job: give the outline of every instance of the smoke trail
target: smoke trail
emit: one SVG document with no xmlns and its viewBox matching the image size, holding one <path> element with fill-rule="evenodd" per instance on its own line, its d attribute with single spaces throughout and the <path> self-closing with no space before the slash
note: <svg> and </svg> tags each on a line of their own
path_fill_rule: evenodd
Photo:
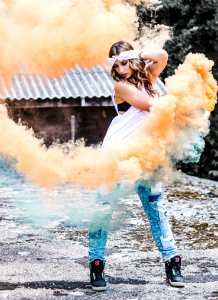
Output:
<svg viewBox="0 0 218 300">
<path fill-rule="evenodd" d="M 116 182 L 126 177 L 131 184 L 142 175 L 147 179 L 154 177 L 155 173 L 163 175 L 169 172 L 172 162 L 181 160 L 188 161 L 198 161 L 202 150 L 202 137 L 207 134 L 209 126 L 208 115 L 205 119 L 205 113 L 213 110 L 216 102 L 217 84 L 211 73 L 213 62 L 209 60 L 202 54 L 189 54 L 173 76 L 169 77 L 166 82 L 169 95 L 154 99 L 148 118 L 143 122 L 141 133 L 133 140 L 116 144 L 109 149 L 86 147 L 82 144 L 70 144 L 63 146 L 68 148 L 68 154 L 64 154 L 64 150 L 57 146 L 47 149 L 42 147 L 39 141 L 33 137 L 32 132 L 8 119 L 5 108 L 1 106 L 0 130 L 1 134 L 0 145 L 0 153 L 17 159 L 17 169 L 36 183 L 44 187 L 51 187 L 56 184 L 71 182 L 79 184 L 87 188 L 95 188 L 105 184 L 112 188 Z"/>
<path fill-rule="evenodd" d="M 122 39 L 133 42 L 137 35 L 138 23 L 135 6 L 121 0 L 98 0 L 94 1 L 86 0 L 81 1 L 75 0 L 52 0 L 48 1 L 40 0 L 0 0 L 0 34 L 1 48 L 0 65 L 1 75 L 10 79 L 21 68 L 25 68 L 28 73 L 33 73 L 51 76 L 55 76 L 68 69 L 74 67 L 77 63 L 84 67 L 89 67 L 99 64 L 105 64 L 109 47 L 116 41 Z M 150 5 L 157 2 L 156 0 L 144 1 L 144 5 Z M 134 4 L 139 1 L 129 1 Z M 158 31 L 158 36 L 161 36 L 161 31 Z"/>
<path fill-rule="evenodd" d="M 197 160 L 202 149 L 202 138 L 208 131 L 208 120 L 205 116 L 205 111 L 212 111 L 215 103 L 217 87 L 211 73 L 212 63 L 202 55 L 189 55 L 173 77 L 167 79 L 167 89 L 169 95 L 153 101 L 153 105 L 149 117 L 142 125 L 142 133 L 132 142 L 119 144 L 108 150 L 103 150 L 99 147 L 84 147 L 83 143 L 63 145 L 69 150 L 67 155 L 59 145 L 46 149 L 34 136 L 33 132 L 20 125 L 16 124 L 7 117 L 6 109 L 1 105 L 0 110 L 0 153 L 7 156 L 17 158 L 17 169 L 41 186 L 48 187 L 67 182 L 74 182 L 89 188 L 94 188 L 106 183 L 111 187 L 115 183 L 128 175 L 128 181 L 133 182 L 143 174 L 148 178 L 153 175 L 156 170 L 161 170 L 163 174 L 168 172 L 172 161 L 185 160 Z M 1 17 L 0 21 L 1 45 L 0 68 L 3 75 L 9 79 L 17 72 L 22 65 L 29 73 L 39 73 L 52 76 L 72 67 L 77 63 L 86 67 L 105 62 L 110 45 L 120 39 L 126 39 L 131 42 L 137 35 L 137 18 L 134 4 L 140 1 L 103 0 L 89 1 L 65 0 L 61 1 L 57 0 L 46 2 L 42 0 L 0 0 L 0 7 Z M 160 29 L 158 25 L 154 31 L 148 27 L 144 29 L 146 34 L 134 44 L 139 47 L 151 48 L 152 40 L 159 42 L 155 46 L 162 46 L 168 37 L 169 29 L 164 27 Z M 145 5 L 155 4 L 159 1 L 144 1 Z"/>
</svg>

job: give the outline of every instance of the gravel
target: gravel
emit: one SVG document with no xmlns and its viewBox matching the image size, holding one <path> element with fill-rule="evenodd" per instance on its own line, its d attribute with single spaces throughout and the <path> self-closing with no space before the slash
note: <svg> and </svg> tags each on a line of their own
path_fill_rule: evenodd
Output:
<svg viewBox="0 0 218 300">
<path fill-rule="evenodd" d="M 151 236 L 148 224 L 139 201 L 136 195 L 130 195 L 126 197 L 125 202 L 131 212 L 125 225 L 113 230 L 109 236 L 107 251 L 107 260 L 105 272 L 108 283 L 108 288 L 106 292 L 96 293 L 91 290 L 89 284 L 89 272 L 87 258 L 87 229 L 79 229 L 73 226 L 62 223 L 54 223 L 52 228 L 45 232 L 42 226 L 37 228 L 28 223 L 21 220 L 20 209 L 17 205 L 17 200 L 13 202 L 13 195 L 22 193 L 15 185 L 11 185 L 10 192 L 5 190 L 5 185 L 1 183 L 0 202 L 1 211 L 0 220 L 0 249 L 1 253 L 0 260 L 1 269 L 0 276 L 0 299 L 20 300 L 71 299 L 117 299 L 121 300 L 158 299 L 198 299 L 218 299 L 218 240 L 217 236 L 218 228 L 217 219 L 218 211 L 217 182 L 181 174 L 174 183 L 167 186 L 165 195 L 168 200 L 169 215 L 177 244 L 181 252 L 183 264 L 183 273 L 187 281 L 185 288 L 172 288 L 165 283 L 164 265 Z"/>
</svg>

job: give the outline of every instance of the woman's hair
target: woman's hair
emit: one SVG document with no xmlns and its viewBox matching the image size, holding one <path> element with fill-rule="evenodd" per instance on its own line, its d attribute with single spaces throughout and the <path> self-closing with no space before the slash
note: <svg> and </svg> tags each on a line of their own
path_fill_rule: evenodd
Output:
<svg viewBox="0 0 218 300">
<path fill-rule="evenodd" d="M 144 87 L 148 92 L 149 94 L 153 96 L 157 93 L 153 88 L 152 84 L 149 79 L 146 75 L 144 70 L 145 66 L 145 61 L 138 59 L 129 59 L 129 65 L 132 71 L 132 74 L 130 78 L 126 79 L 125 79 L 118 74 L 113 66 L 111 70 L 111 74 L 112 78 L 116 81 L 121 81 L 119 80 L 127 81 L 133 84 L 138 88 Z M 127 42 L 125 41 L 118 41 L 112 45 L 109 51 L 109 57 L 116 56 L 118 56 L 121 52 L 125 51 L 134 50 L 133 46 Z"/>
</svg>

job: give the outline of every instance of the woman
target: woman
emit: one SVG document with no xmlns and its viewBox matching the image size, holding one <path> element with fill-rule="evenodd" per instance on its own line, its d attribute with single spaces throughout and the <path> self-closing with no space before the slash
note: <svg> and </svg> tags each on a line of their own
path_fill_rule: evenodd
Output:
<svg viewBox="0 0 218 300">
<path fill-rule="evenodd" d="M 167 63 L 168 56 L 166 51 L 162 49 L 151 51 L 144 51 L 139 53 L 128 43 L 124 41 L 120 41 L 112 45 L 109 52 L 109 63 L 112 65 L 111 74 L 115 82 L 113 100 L 118 116 L 114 118 L 108 130 L 102 145 L 104 147 L 109 147 L 118 141 L 130 139 L 136 135 L 140 125 L 140 121 L 148 116 L 153 97 L 158 97 L 159 95 L 155 88 L 157 78 L 164 69 Z M 165 266 L 167 281 L 171 286 L 184 287 L 184 279 L 181 274 L 181 258 L 177 250 L 167 216 L 163 195 L 160 184 L 155 186 L 149 186 L 148 183 L 142 180 L 138 180 L 135 185 L 135 189 L 138 194 L 150 224 L 152 235 L 162 256 Z M 101 291 L 106 289 L 106 283 L 104 277 L 105 250 L 107 239 L 108 225 L 111 217 L 110 212 L 108 214 L 98 218 L 91 226 L 89 233 L 89 247 L 90 277 L 92 289 L 96 291 Z M 111 199 L 111 194 L 104 197 L 100 195 L 98 201 L 103 204 L 107 202 L 107 197 Z"/>
</svg>

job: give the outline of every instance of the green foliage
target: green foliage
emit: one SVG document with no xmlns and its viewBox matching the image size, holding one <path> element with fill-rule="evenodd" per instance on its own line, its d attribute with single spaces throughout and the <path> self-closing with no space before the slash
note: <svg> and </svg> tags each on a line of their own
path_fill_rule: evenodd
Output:
<svg viewBox="0 0 218 300">
<path fill-rule="evenodd" d="M 215 64 L 213 70 L 214 77 L 218 80 L 218 0 L 163 0 L 161 7 L 157 8 L 147 9 L 141 5 L 138 6 L 138 14 L 140 22 L 140 27 L 144 24 L 164 24 L 172 27 L 172 38 L 166 44 L 164 48 L 169 52 L 169 61 L 168 66 L 163 74 L 163 78 L 172 74 L 179 64 L 183 62 L 185 55 L 190 52 L 197 53 L 204 53 L 208 58 L 213 60 Z M 218 106 L 211 115 L 210 122 L 211 120 L 210 133 L 206 138 L 206 146 L 199 163 L 195 164 L 181 165 L 181 168 L 185 171 L 191 174 L 218 180 Z"/>
<path fill-rule="evenodd" d="M 183 61 L 186 54 L 190 52 L 194 53 L 198 52 L 206 54 L 208 58 L 212 59 L 216 63 L 213 71 L 215 78 L 218 79 L 218 58 L 217 54 L 218 50 L 218 0 L 203 0 L 199 1 L 195 0 L 190 1 L 186 0 L 164 0 L 161 7 L 157 10 L 153 9 L 147 9 L 141 5 L 138 8 L 138 14 L 141 25 L 146 23 L 155 24 L 164 24 L 173 27 L 172 39 L 166 43 L 165 48 L 169 53 L 169 66 L 164 75 L 167 76 L 172 74 L 173 70 Z"/>
</svg>

